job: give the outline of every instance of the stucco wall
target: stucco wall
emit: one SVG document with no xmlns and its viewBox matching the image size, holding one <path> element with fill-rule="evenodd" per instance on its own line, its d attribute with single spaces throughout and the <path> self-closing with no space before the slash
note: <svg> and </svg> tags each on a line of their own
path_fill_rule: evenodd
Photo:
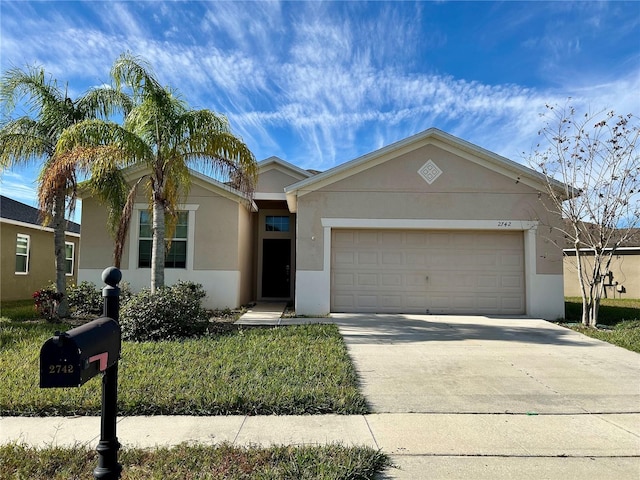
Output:
<svg viewBox="0 0 640 480">
<path fill-rule="evenodd" d="M 433 146 L 429 145 L 396 158 L 314 192 L 298 197 L 298 268 L 302 270 L 318 270 L 323 268 L 323 239 L 321 217 L 344 218 L 376 218 L 486 220 L 512 220 L 539 221 L 542 226 L 558 221 L 551 217 L 538 197 L 537 190 Z M 536 272 L 542 274 L 562 274 L 562 252 L 549 241 L 557 235 L 548 228 L 539 228 L 536 238 L 537 248 L 540 254 L 536 260 Z M 444 172 L 430 186 L 417 172 L 429 158 Z"/>
<path fill-rule="evenodd" d="M 247 208 L 238 208 L 238 262 L 240 273 L 239 298 L 238 304 L 246 304 L 255 298 L 254 267 L 255 263 L 254 259 L 255 255 L 254 243 L 254 227 L 255 223 L 252 217 L 252 213 Z"/>
<path fill-rule="evenodd" d="M 53 233 L 37 227 L 21 226 L 0 222 L 0 243 L 2 251 L 0 266 L 1 277 L 0 288 L 0 300 L 12 300 L 31 299 L 34 291 L 41 289 L 51 282 L 55 281 L 55 267 Z M 16 274 L 15 269 L 16 245 L 17 234 L 30 235 L 30 251 L 29 274 Z M 79 243 L 79 237 L 67 235 L 65 241 L 75 243 L 75 251 L 74 274 L 67 277 L 67 285 L 77 282 Z"/>
<path fill-rule="evenodd" d="M 259 174 L 258 183 L 256 188 L 256 192 L 265 193 L 283 193 L 285 187 L 290 185 L 302 179 L 299 177 L 295 177 L 275 168 L 272 168 Z"/>
<path fill-rule="evenodd" d="M 638 251 L 621 253 L 614 256 L 610 269 L 613 274 L 613 281 L 624 287 L 624 292 L 619 292 L 613 287 L 607 287 L 607 294 L 609 298 L 619 298 L 640 299 L 640 250 Z M 566 296 L 572 296 L 576 297 L 581 295 L 577 274 L 576 257 L 574 255 L 564 257 L 564 288 Z M 583 257 L 586 262 L 587 268 L 591 268 L 592 263 L 589 256 Z"/>
<path fill-rule="evenodd" d="M 93 197 L 83 199 L 81 220 L 82 226 L 82 233 L 80 259 L 80 269 L 103 269 L 109 266 L 113 265 L 113 256 L 114 242 L 107 228 L 107 210 Z M 123 262 L 121 266 L 124 269 L 128 268 L 128 249 L 123 257 Z M 97 284 L 101 281 L 100 277 L 89 281 Z"/>
<path fill-rule="evenodd" d="M 194 181 L 188 195 L 182 202 L 179 208 L 189 210 L 190 239 L 187 248 L 187 268 L 181 269 L 165 268 L 165 284 L 170 285 L 179 280 L 190 280 L 203 284 L 208 294 L 205 304 L 209 307 L 236 307 L 246 297 L 251 295 L 251 281 L 244 277 L 251 274 L 252 261 L 241 255 L 241 241 L 246 244 L 251 228 L 250 215 L 244 205 Z M 79 278 L 99 283 L 101 270 L 112 264 L 113 241 L 105 226 L 107 217 L 105 208 L 92 198 L 85 198 L 83 202 L 82 220 L 83 229 L 89 233 L 83 241 Z M 147 208 L 148 202 L 142 191 L 136 198 L 136 204 L 122 262 L 123 281 L 128 282 L 134 291 L 150 286 L 150 268 L 137 268 L 139 215 L 140 210 Z"/>
</svg>

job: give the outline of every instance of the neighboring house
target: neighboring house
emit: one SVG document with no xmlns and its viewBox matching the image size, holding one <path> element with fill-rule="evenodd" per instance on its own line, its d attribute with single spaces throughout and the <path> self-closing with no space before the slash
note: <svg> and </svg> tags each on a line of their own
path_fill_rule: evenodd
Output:
<svg viewBox="0 0 640 480">
<path fill-rule="evenodd" d="M 35 291 L 41 289 L 51 282 L 55 282 L 55 260 L 52 228 L 41 226 L 40 210 L 1 195 L 0 200 L 0 238 L 1 258 L 0 299 L 4 301 L 9 300 L 30 299 Z M 80 238 L 80 225 L 69 221 L 66 236 L 66 264 L 68 284 L 77 282 L 77 262 Z"/>
<path fill-rule="evenodd" d="M 165 275 L 167 285 L 180 279 L 201 282 L 208 293 L 207 306 L 233 307 L 255 300 L 294 300 L 297 314 L 316 315 L 331 312 L 362 312 L 513 315 L 524 315 L 554 319 L 564 316 L 562 264 L 562 252 L 549 226 L 561 222 L 544 207 L 544 178 L 534 171 L 439 130 L 430 129 L 322 173 L 304 170 L 273 156 L 259 163 L 258 186 L 251 201 L 226 185 L 194 171 L 192 187 L 184 205 L 168 259 Z M 98 283 L 103 269 L 111 264 L 113 243 L 105 227 L 106 209 L 89 196 L 82 201 L 83 244 L 78 278 Z M 147 199 L 139 196 L 122 263 L 123 279 L 136 289 L 149 285 L 150 228 Z M 144 170 L 129 169 L 128 179 L 132 182 L 144 174 Z"/>
<path fill-rule="evenodd" d="M 605 298 L 617 298 L 640 299 L 640 229 L 637 229 L 629 241 L 623 242 L 614 255 L 609 270 L 606 274 L 603 293 Z M 575 248 L 564 248 L 564 288 L 566 296 L 580 297 L 581 293 L 577 275 L 577 265 Z M 589 268 L 592 268 L 589 252 L 583 257 L 586 261 L 585 266 L 589 277 Z"/>
</svg>

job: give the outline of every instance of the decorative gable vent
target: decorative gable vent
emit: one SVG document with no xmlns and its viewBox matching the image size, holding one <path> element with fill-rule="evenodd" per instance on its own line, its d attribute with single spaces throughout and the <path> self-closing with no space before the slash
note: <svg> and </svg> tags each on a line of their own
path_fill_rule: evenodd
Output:
<svg viewBox="0 0 640 480">
<path fill-rule="evenodd" d="M 420 175 L 427 183 L 431 185 L 443 172 L 432 160 L 428 160 L 418 171 Z"/>
</svg>

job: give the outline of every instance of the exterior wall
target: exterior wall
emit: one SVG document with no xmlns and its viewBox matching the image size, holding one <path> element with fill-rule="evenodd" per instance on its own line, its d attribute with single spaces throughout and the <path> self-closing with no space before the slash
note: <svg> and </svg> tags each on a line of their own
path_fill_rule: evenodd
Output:
<svg viewBox="0 0 640 480">
<path fill-rule="evenodd" d="M 1 221 L 0 226 L 0 236 L 1 254 L 0 271 L 1 275 L 0 288 L 0 301 L 30 299 L 35 291 L 42 288 L 51 282 L 55 282 L 55 266 L 53 236 L 53 231 L 36 226 L 18 225 Z M 29 270 L 28 274 L 20 274 L 15 272 L 16 245 L 17 234 L 30 235 L 30 249 Z M 74 270 L 73 275 L 67 276 L 67 285 L 77 283 L 79 244 L 79 235 L 69 233 L 66 237 L 67 242 L 74 243 Z"/>
<path fill-rule="evenodd" d="M 81 275 L 80 281 L 89 281 L 99 285 L 101 284 L 101 271 L 113 264 L 113 258 L 114 242 L 107 228 L 107 210 L 96 199 L 87 197 L 82 200 L 82 210 L 81 221 L 83 226 L 82 231 L 81 250 L 79 258 L 80 270 L 91 269 L 99 269 L 100 273 L 94 278 L 85 278 Z M 121 269 L 125 270 L 128 269 L 128 248 L 124 253 L 122 261 Z"/>
<path fill-rule="evenodd" d="M 608 298 L 619 298 L 640 299 L 640 247 L 636 250 L 626 251 L 622 251 L 613 258 L 610 270 L 613 274 L 612 282 L 617 282 L 617 286 L 622 286 L 624 291 L 620 292 L 614 287 L 607 287 L 606 291 Z M 566 296 L 578 297 L 581 296 L 577 273 L 576 259 L 575 255 L 568 255 L 564 257 L 564 290 Z M 587 268 L 591 267 L 590 257 L 583 257 L 586 261 Z"/>
<path fill-rule="evenodd" d="M 482 229 L 488 230 L 516 229 L 525 231 L 525 243 L 527 295 L 527 315 L 553 319 L 563 316 L 562 267 L 562 253 L 546 235 L 554 235 L 545 226 L 560 220 L 550 216 L 540 200 L 536 189 L 433 145 L 426 145 L 312 192 L 298 196 L 297 250 L 298 254 L 296 312 L 303 314 L 323 314 L 329 311 L 329 286 L 331 228 L 385 228 Z M 442 170 L 442 174 L 430 185 L 417 173 L 430 158 Z"/>
<path fill-rule="evenodd" d="M 242 207 L 238 209 L 238 262 L 240 273 L 239 295 L 238 304 L 241 305 L 246 304 L 255 299 L 254 284 L 255 273 L 254 268 L 254 259 L 255 255 L 254 242 L 255 237 L 253 216 L 247 209 Z"/>
<path fill-rule="evenodd" d="M 256 187 L 256 192 L 265 193 L 276 193 L 283 194 L 284 188 L 302 179 L 298 176 L 293 176 L 275 168 L 270 169 L 265 171 L 260 174 L 258 179 L 258 183 Z"/>
<path fill-rule="evenodd" d="M 189 211 L 189 235 L 187 247 L 187 265 L 185 269 L 165 268 L 165 285 L 171 285 L 180 280 L 189 280 L 202 284 L 208 293 L 203 305 L 209 308 L 235 307 L 243 303 L 251 290 L 250 280 L 244 278 L 251 273 L 250 260 L 241 257 L 241 248 L 250 232 L 250 216 L 245 207 L 236 201 L 194 182 L 188 196 L 179 209 Z M 90 232 L 83 244 L 83 252 L 80 259 L 79 279 L 100 283 L 102 270 L 112 264 L 113 240 L 106 230 L 106 210 L 93 198 L 85 198 L 83 202 L 82 219 L 84 231 Z M 148 209 L 148 203 L 144 195 L 138 195 L 122 262 L 123 281 L 129 283 L 134 292 L 150 286 L 150 268 L 137 268 L 138 256 L 139 211 Z"/>
</svg>

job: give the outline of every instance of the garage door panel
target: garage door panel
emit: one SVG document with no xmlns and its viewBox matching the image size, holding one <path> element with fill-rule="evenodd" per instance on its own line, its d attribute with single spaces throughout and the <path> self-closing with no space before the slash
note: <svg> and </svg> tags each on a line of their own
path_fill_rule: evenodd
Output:
<svg viewBox="0 0 640 480">
<path fill-rule="evenodd" d="M 398 273 L 394 274 L 381 274 L 381 285 L 388 287 L 398 286 L 399 287 L 403 285 L 402 279 L 403 277 L 401 274 Z"/>
<path fill-rule="evenodd" d="M 501 285 L 502 289 L 507 290 L 512 289 L 510 290 L 514 290 L 521 291 L 523 288 L 523 277 L 516 275 L 503 275 L 501 278 Z"/>
<path fill-rule="evenodd" d="M 378 286 L 378 273 L 359 273 L 356 277 L 356 285 L 360 287 Z"/>
<path fill-rule="evenodd" d="M 467 232 L 379 230 L 337 230 L 332 230 L 331 299 L 332 311 L 358 312 L 402 312 L 520 314 L 524 312 L 524 252 L 522 232 Z"/>
<path fill-rule="evenodd" d="M 400 265 L 404 265 L 405 261 L 403 253 L 387 251 L 382 251 L 382 264 L 388 266 Z"/>
<path fill-rule="evenodd" d="M 338 287 L 347 286 L 351 286 L 355 285 L 355 273 L 335 273 L 333 277 L 334 284 Z"/>
<path fill-rule="evenodd" d="M 520 314 L 524 309 L 524 304 L 521 297 L 502 297 L 501 309 L 507 314 Z"/>
</svg>

